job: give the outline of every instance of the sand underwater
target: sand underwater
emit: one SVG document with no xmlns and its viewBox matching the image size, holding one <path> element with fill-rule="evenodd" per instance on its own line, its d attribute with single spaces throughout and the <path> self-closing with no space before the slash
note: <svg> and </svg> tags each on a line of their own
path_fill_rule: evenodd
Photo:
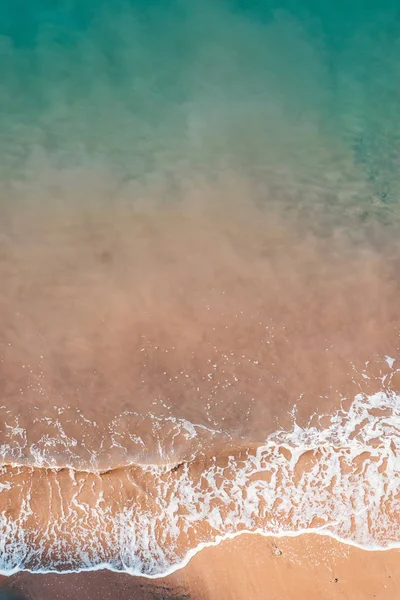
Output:
<svg viewBox="0 0 400 600">
<path fill-rule="evenodd" d="M 396 598 L 400 593 L 398 574 L 400 485 L 400 267 L 399 204 L 400 112 L 399 91 L 400 9 L 394 2 L 356 1 L 350 7 L 339 1 L 225 2 L 72 0 L 19 2 L 4 0 L 0 7 L 0 567 L 3 587 L 29 598 L 115 598 L 288 598 Z"/>
</svg>

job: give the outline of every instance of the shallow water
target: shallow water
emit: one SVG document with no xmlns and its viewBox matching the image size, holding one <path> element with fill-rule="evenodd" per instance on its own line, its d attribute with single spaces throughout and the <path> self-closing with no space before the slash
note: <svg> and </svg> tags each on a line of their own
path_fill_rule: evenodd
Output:
<svg viewBox="0 0 400 600">
<path fill-rule="evenodd" d="M 399 315 L 398 169 L 399 135 L 397 72 L 399 10 L 394 3 L 355 2 L 350 9 L 342 3 L 160 2 L 35 2 L 23 10 L 7 0 L 0 6 L 0 350 L 1 570 L 87 569 L 101 565 L 154 577 L 175 568 L 200 546 L 242 531 L 295 534 L 310 529 L 367 547 L 384 548 L 398 543 Z"/>
</svg>

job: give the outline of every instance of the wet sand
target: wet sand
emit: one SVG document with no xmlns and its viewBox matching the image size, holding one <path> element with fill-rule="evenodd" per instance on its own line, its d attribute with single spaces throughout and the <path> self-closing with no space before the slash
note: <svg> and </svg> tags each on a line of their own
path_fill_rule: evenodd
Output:
<svg viewBox="0 0 400 600">
<path fill-rule="evenodd" d="M 400 550 L 370 552 L 347 546 L 327 537 L 306 534 L 295 538 L 268 538 L 256 535 L 243 535 L 231 540 L 227 540 L 217 546 L 204 549 L 195 556 L 186 567 L 166 577 L 158 579 L 148 579 L 105 571 L 61 575 L 55 574 L 41 575 L 24 572 L 3 579 L 3 586 L 21 592 L 23 598 L 35 600 L 48 599 L 66 600 L 72 598 L 76 600 L 282 600 L 334 600 L 338 599 L 365 600 L 371 598 L 382 600 L 393 600 L 400 596 L 400 580 L 399 576 Z"/>
</svg>

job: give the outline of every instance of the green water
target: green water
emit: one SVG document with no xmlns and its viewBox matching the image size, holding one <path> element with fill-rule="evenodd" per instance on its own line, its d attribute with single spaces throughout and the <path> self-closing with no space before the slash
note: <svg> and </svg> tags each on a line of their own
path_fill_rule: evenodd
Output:
<svg viewBox="0 0 400 600">
<path fill-rule="evenodd" d="M 42 0 L 2 0 L 0 9 L 0 174 L 3 179 L 32 178 L 44 165 L 54 168 L 105 168 L 125 179 L 198 172 L 209 176 L 231 169 L 242 170 L 268 182 L 274 193 L 314 199 L 323 193 L 329 203 L 364 203 L 366 213 L 376 210 L 387 219 L 397 200 L 400 127 L 400 6 L 395 1 L 356 0 L 248 1 Z"/>
</svg>

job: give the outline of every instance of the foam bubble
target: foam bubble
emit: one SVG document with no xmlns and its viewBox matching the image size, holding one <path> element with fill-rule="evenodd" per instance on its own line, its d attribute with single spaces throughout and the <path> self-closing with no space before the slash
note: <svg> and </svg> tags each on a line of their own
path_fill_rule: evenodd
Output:
<svg viewBox="0 0 400 600">
<path fill-rule="evenodd" d="M 78 570 L 104 567 L 152 577 L 164 575 L 184 564 L 197 549 L 243 532 L 255 532 L 267 535 L 295 535 L 311 531 L 336 538 L 367 549 L 382 549 L 400 545 L 398 522 L 400 476 L 400 396 L 390 388 L 390 382 L 398 370 L 392 368 L 381 391 L 371 395 L 357 394 L 348 408 L 343 407 L 332 415 L 313 416 L 315 423 L 302 427 L 294 422 L 291 431 L 277 431 L 267 438 L 265 444 L 210 458 L 199 458 L 168 469 L 163 466 L 142 469 L 135 466 L 103 474 L 50 469 L 45 470 L 23 467 L 3 467 L 0 491 L 1 515 L 2 573 L 27 568 L 35 571 L 52 570 Z M 43 503 L 43 484 L 48 485 L 50 502 L 48 513 L 40 518 L 37 514 L 37 493 L 40 485 Z M 18 487 L 19 500 L 15 501 L 11 512 L 6 503 Z M 184 422 L 183 429 L 193 431 Z"/>
</svg>

